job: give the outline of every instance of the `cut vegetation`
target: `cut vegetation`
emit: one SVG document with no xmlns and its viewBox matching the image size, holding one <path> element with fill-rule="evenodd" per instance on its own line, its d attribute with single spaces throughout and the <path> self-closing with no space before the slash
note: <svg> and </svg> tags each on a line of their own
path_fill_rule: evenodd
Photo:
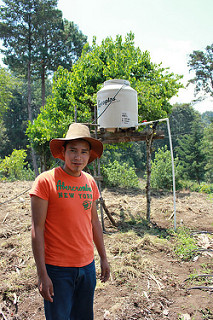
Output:
<svg viewBox="0 0 213 320">
<path fill-rule="evenodd" d="M 213 224 L 213 215 L 212 200 L 209 195 L 195 192 L 177 192 L 177 232 L 174 232 L 172 215 L 173 211 L 173 198 L 172 193 L 159 193 L 152 194 L 151 210 L 151 224 L 146 223 L 146 197 L 142 191 L 131 191 L 115 189 L 103 189 L 103 197 L 106 205 L 118 227 L 114 227 L 105 215 L 104 221 L 106 232 L 104 236 L 112 271 L 110 281 L 104 285 L 98 280 L 95 297 L 95 320 L 102 320 L 167 319 L 171 320 L 184 319 L 213 319 Z M 15 320 L 44 320 L 43 309 L 43 302 L 38 292 L 36 270 L 31 250 L 30 227 L 31 229 L 30 203 L 27 189 L 31 187 L 32 182 L 17 181 L 0 183 L 1 192 L 0 199 L 1 204 L 0 211 L 1 270 L 0 287 L 1 296 L 0 303 L 0 319 Z M 97 275 L 100 274 L 98 255 L 96 254 Z"/>
</svg>

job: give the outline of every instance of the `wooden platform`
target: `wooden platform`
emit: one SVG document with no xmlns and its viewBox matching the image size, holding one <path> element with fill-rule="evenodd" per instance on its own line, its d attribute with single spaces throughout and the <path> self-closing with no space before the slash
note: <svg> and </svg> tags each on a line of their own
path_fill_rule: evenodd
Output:
<svg viewBox="0 0 213 320">
<path fill-rule="evenodd" d="M 103 144 L 114 144 L 123 142 L 142 141 L 146 141 L 148 137 L 154 132 L 150 129 L 141 131 L 140 132 L 135 130 L 129 129 L 128 130 L 124 130 L 112 132 L 107 131 L 101 132 L 97 132 L 97 138 L 100 139 Z M 153 138 L 154 140 L 159 139 L 164 139 L 164 133 L 161 131 L 156 131 L 154 134 Z"/>
</svg>

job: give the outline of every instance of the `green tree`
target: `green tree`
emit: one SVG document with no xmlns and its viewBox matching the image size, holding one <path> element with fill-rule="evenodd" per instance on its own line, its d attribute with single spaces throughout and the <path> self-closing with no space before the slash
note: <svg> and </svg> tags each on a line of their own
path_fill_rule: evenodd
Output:
<svg viewBox="0 0 213 320">
<path fill-rule="evenodd" d="M 213 96 L 213 44 L 211 44 L 206 47 L 205 51 L 201 51 L 199 50 L 193 51 L 194 52 L 189 55 L 188 67 L 189 65 L 190 69 L 195 71 L 195 77 L 189 82 L 195 84 L 196 86 L 195 90 L 196 94 L 203 90 L 207 93 Z"/>
<path fill-rule="evenodd" d="M 80 57 L 83 47 L 87 40 L 87 38 L 78 28 L 74 23 L 67 20 L 62 21 L 62 12 L 53 7 L 57 4 L 55 0 L 54 5 L 52 0 L 52 9 L 50 6 L 50 1 L 39 1 L 39 15 L 37 15 L 38 20 L 37 25 L 38 30 L 36 38 L 35 66 L 34 66 L 37 71 L 42 83 L 42 104 L 44 107 L 45 101 L 45 85 L 46 79 L 49 73 L 57 70 L 58 66 L 62 66 L 71 71 L 72 64 Z"/>
<path fill-rule="evenodd" d="M 116 160 L 115 159 L 112 163 L 108 162 L 107 166 L 103 166 L 102 171 L 105 179 L 105 184 L 108 186 L 117 186 L 125 188 L 139 188 L 139 181 L 134 169 L 135 168 L 130 166 L 126 163 L 121 163 Z"/>
<path fill-rule="evenodd" d="M 32 76 L 40 77 L 42 86 L 42 103 L 44 106 L 45 100 L 45 83 L 47 76 L 49 70 L 56 70 L 60 62 L 64 61 L 72 67 L 71 54 L 73 57 L 73 50 L 70 50 L 71 40 L 71 35 L 68 33 L 70 29 L 68 26 L 64 32 L 64 25 L 61 11 L 56 8 L 57 0 L 37 0 L 33 1 L 17 0 L 4 0 L 4 6 L 0 6 L 0 37 L 3 41 L 4 49 L 0 50 L 5 54 L 4 63 L 10 67 L 10 69 L 19 74 L 23 74 L 26 78 L 28 83 L 28 117 L 31 122 L 33 121 L 32 100 Z M 38 169 L 33 148 L 31 152 L 35 171 L 38 175 Z M 66 26 L 69 24 L 65 22 Z"/>
<path fill-rule="evenodd" d="M 64 43 L 67 56 L 68 54 L 67 61 L 64 61 L 63 57 L 60 57 L 61 61 L 60 60 L 60 65 L 69 70 L 71 70 L 70 69 L 73 63 L 74 63 L 80 58 L 83 48 L 87 41 L 87 36 L 86 36 L 81 32 L 76 24 L 65 19 L 64 20 Z M 54 71 L 58 68 L 59 64 L 55 66 Z M 70 65 L 71 60 L 72 64 Z"/>
<path fill-rule="evenodd" d="M 16 79 L 18 85 L 11 91 L 12 97 L 5 111 L 3 112 L 1 120 L 0 141 L 0 157 L 3 158 L 8 155 L 12 153 L 13 149 L 27 149 L 28 159 L 26 160 L 29 162 L 31 161 L 29 151 L 27 148 L 28 142 L 29 144 L 26 134 L 25 134 L 28 122 L 27 101 L 27 84 L 26 80 L 22 78 L 23 79 Z M 39 111 L 37 107 L 41 102 L 41 87 L 39 81 L 34 81 L 32 88 L 32 106 L 33 118 L 37 117 Z M 47 84 L 47 90 L 51 93 L 52 89 L 52 85 L 48 79 Z"/>
<path fill-rule="evenodd" d="M 213 122 L 213 111 L 204 111 L 206 112 L 202 113 L 201 117 L 203 122 L 205 126 L 207 126 Z"/>
<path fill-rule="evenodd" d="M 31 70 L 33 62 L 33 53 L 35 50 L 34 24 L 36 8 L 35 2 L 30 1 L 26 2 L 21 0 L 16 0 L 12 1 L 8 0 L 4 0 L 5 6 L 0 6 L 0 15 L 1 19 L 0 28 L 1 39 L 3 40 L 3 46 L 6 48 L 1 50 L 2 53 L 5 54 L 4 63 L 9 66 L 11 70 L 20 74 L 24 74 L 28 80 L 28 115 L 30 120 L 33 120 L 32 116 L 31 103 Z"/>
<path fill-rule="evenodd" d="M 33 1 L 15 0 L 4 0 L 5 5 L 0 7 L 0 37 L 3 41 L 3 45 L 5 49 L 1 50 L 5 56 L 4 63 L 8 65 L 10 69 L 18 73 L 25 75 L 28 80 L 28 99 L 29 119 L 32 120 L 32 113 L 30 109 L 31 97 L 31 86 L 32 76 L 36 76 L 41 79 L 42 89 L 42 103 L 44 106 L 45 100 L 45 81 L 49 71 L 54 71 L 61 65 L 70 69 L 72 66 L 72 62 L 78 58 L 85 43 L 87 38 L 80 32 L 74 23 L 62 19 L 62 12 L 56 8 L 57 4 L 57 0 L 37 0 Z"/>
<path fill-rule="evenodd" d="M 71 73 L 67 70 L 60 67 L 53 77 L 53 85 L 52 90 L 53 96 L 48 98 L 45 106 L 41 108 L 40 113 L 37 117 L 33 122 L 28 122 L 28 127 L 26 132 L 29 140 L 33 147 L 37 152 L 40 159 L 40 166 L 44 171 L 51 166 L 53 160 L 51 157 L 49 146 L 49 141 L 53 138 L 57 136 L 63 137 L 70 123 L 74 121 L 74 109 L 73 107 L 74 103 L 72 95 L 72 89 L 70 85 L 71 79 Z M 82 109 L 82 117 L 86 118 Z"/>
<path fill-rule="evenodd" d="M 45 107 L 41 111 L 41 113 L 34 123 L 28 127 L 28 133 L 31 142 L 41 156 L 43 148 L 42 144 L 46 144 L 50 139 L 56 136 L 60 136 L 66 132 L 65 125 L 75 120 L 75 106 L 77 109 L 77 122 L 92 122 L 94 118 L 94 109 L 96 105 L 97 92 L 102 86 L 104 81 L 113 78 L 119 78 L 129 80 L 133 88 L 137 89 L 139 104 L 139 122 L 144 119 L 151 120 L 167 116 L 172 107 L 169 103 L 170 98 L 177 93 L 181 85 L 179 81 L 181 77 L 169 72 L 159 66 L 152 63 L 148 52 L 143 52 L 134 46 L 134 35 L 130 32 L 123 43 L 121 36 L 118 36 L 114 42 L 111 37 L 104 40 L 100 46 L 94 42 L 91 49 L 86 45 L 81 56 L 73 66 L 72 72 L 67 72 L 61 68 L 55 73 L 53 87 L 53 98 L 49 99 Z M 38 137 L 43 137 L 40 141 Z"/>
<path fill-rule="evenodd" d="M 160 68 L 162 67 L 151 62 L 149 51 L 142 52 L 140 48 L 136 48 L 134 44 L 134 34 L 128 33 L 124 42 L 121 36 L 117 36 L 115 42 L 109 37 L 102 41 L 102 45 L 97 45 L 94 39 L 92 50 L 88 52 L 87 47 L 83 52 L 81 57 L 73 67 L 72 77 L 73 95 L 76 102 L 89 106 L 91 114 L 93 113 L 94 105 L 96 105 L 96 94 L 106 80 L 119 78 L 129 80 L 132 87 L 138 92 L 139 118 L 139 122 L 145 119 L 150 120 L 158 119 L 167 116 L 172 107 L 169 102 L 170 98 L 176 94 L 181 86 L 179 81 L 181 77 L 168 72 L 168 69 Z"/>
<path fill-rule="evenodd" d="M 141 175 L 141 171 L 144 171 L 146 167 L 146 149 L 144 141 L 139 141 L 139 142 L 119 144 L 115 145 L 107 145 L 106 144 L 104 153 L 101 159 L 102 164 L 107 166 L 108 162 L 114 163 L 112 162 L 116 160 L 121 163 L 125 163 L 129 165 L 130 167 L 134 167 L 137 173 Z"/>
<path fill-rule="evenodd" d="M 4 155 L 4 151 L 2 155 L 2 150 L 6 150 L 8 146 L 9 140 L 7 132 L 7 128 L 4 121 L 4 118 L 7 113 L 9 113 L 10 105 L 13 98 L 14 92 L 19 85 L 18 80 L 7 70 L 1 67 L 0 68 L 0 156 Z"/>
<path fill-rule="evenodd" d="M 191 126 L 193 121 L 197 120 L 200 116 L 199 112 L 194 109 L 190 104 L 178 104 L 178 103 L 173 105 L 171 112 L 169 116 L 170 125 L 172 138 L 172 142 L 174 154 L 175 157 L 178 156 L 176 147 L 178 146 L 178 139 L 180 139 L 183 135 L 190 134 L 191 132 Z M 169 146 L 169 140 L 167 127 L 166 123 L 162 122 L 163 123 L 159 124 L 159 129 L 163 130 L 165 137 L 163 140 L 156 140 L 154 144 L 156 147 L 156 149 L 161 148 L 165 145 Z"/>
<path fill-rule="evenodd" d="M 153 188 L 160 189 L 164 189 L 171 190 L 173 183 L 172 168 L 171 151 L 167 149 L 167 145 L 162 148 L 158 149 L 156 153 L 155 152 L 155 157 L 151 164 L 152 171 L 151 176 L 151 185 Z M 175 178 L 176 186 L 178 189 L 180 185 L 179 183 L 181 175 L 180 176 L 181 170 L 181 166 L 180 166 L 178 158 L 174 158 L 175 174 Z"/>
<path fill-rule="evenodd" d="M 179 145 L 177 148 L 178 156 L 180 160 L 183 167 L 183 173 L 184 177 L 188 179 L 195 180 L 199 183 L 204 179 L 205 170 L 204 168 L 206 163 L 205 156 L 203 149 L 202 141 L 203 135 L 203 125 L 201 121 L 201 117 L 192 122 L 190 134 L 185 135 L 178 140 Z"/>
<path fill-rule="evenodd" d="M 8 107 L 8 105 L 12 98 L 12 92 L 17 84 L 17 82 L 13 76 L 5 69 L 1 67 L 0 68 L 0 115 L 1 117 Z"/>
<path fill-rule="evenodd" d="M 6 111 L 3 116 L 3 121 L 5 129 L 5 133 L 7 138 L 7 143 L 5 144 L 3 139 L 2 143 L 0 145 L 0 154 L 1 158 L 10 155 L 14 149 L 25 149 L 28 142 L 25 133 L 27 125 L 27 119 L 28 119 L 26 102 L 22 93 L 18 90 L 14 90 L 12 99 L 7 110 Z"/>
<path fill-rule="evenodd" d="M 27 156 L 26 150 L 20 149 L 22 150 L 18 150 L 14 149 L 11 155 L 6 157 L 1 161 L 0 166 L 0 179 L 3 180 L 27 180 L 34 179 L 34 177 L 33 173 L 29 167 L 27 167 L 27 163 L 28 164 L 25 160 Z"/>
<path fill-rule="evenodd" d="M 7 131 L 3 121 L 4 120 L 0 119 L 0 158 L 4 157 L 5 155 L 5 151 L 9 142 L 7 135 Z"/>
<path fill-rule="evenodd" d="M 213 183 L 213 122 L 211 122 L 211 124 L 207 127 L 204 130 L 203 143 L 203 147 L 206 159 L 206 167 L 205 165 L 206 172 L 206 176 L 207 182 Z"/>
</svg>

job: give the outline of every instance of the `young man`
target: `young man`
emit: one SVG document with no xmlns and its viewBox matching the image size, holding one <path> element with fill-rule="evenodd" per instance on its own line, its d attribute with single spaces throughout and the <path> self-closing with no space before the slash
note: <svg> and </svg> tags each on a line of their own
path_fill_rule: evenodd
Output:
<svg viewBox="0 0 213 320">
<path fill-rule="evenodd" d="M 96 201 L 99 197 L 99 192 L 95 182 L 91 175 L 82 171 L 88 163 L 101 156 L 103 149 L 102 143 L 98 140 L 91 137 L 88 127 L 81 124 L 75 123 L 70 126 L 65 138 L 53 139 L 50 143 L 50 149 L 54 157 L 62 159 L 64 163 L 63 168 L 59 167 L 43 173 L 37 177 L 30 192 L 32 213 L 32 247 L 37 268 L 39 292 L 44 298 L 45 315 L 47 320 L 93 320 L 93 301 L 96 279 L 94 260 L 94 242 L 100 257 L 101 269 L 101 281 L 106 282 L 109 278 L 110 270 L 105 251 L 101 226 L 98 217 L 96 207 Z"/>
</svg>

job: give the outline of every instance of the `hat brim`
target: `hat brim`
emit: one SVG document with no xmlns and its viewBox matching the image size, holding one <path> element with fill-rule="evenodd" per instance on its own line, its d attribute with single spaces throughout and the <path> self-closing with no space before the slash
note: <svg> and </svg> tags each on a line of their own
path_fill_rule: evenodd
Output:
<svg viewBox="0 0 213 320">
<path fill-rule="evenodd" d="M 88 141 L 91 147 L 90 153 L 90 157 L 88 161 L 89 164 L 91 162 L 98 158 L 100 158 L 103 152 L 103 146 L 102 142 L 94 138 L 88 137 L 81 137 L 77 136 L 79 137 L 73 137 L 72 139 L 68 138 L 62 138 L 52 139 L 50 142 L 50 149 L 52 154 L 54 158 L 58 158 L 64 161 L 65 161 L 65 159 L 63 155 L 63 146 L 66 141 L 79 140 L 79 139 L 83 140 Z"/>
</svg>

